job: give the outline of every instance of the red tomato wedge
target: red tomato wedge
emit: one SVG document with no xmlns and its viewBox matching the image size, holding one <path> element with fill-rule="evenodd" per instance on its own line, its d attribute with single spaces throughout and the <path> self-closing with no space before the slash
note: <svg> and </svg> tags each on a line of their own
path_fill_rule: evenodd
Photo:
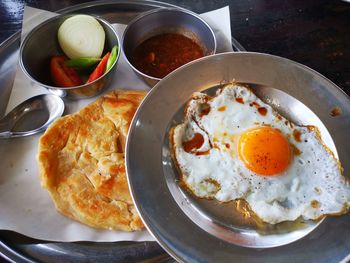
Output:
<svg viewBox="0 0 350 263">
<path fill-rule="evenodd" d="M 82 85 L 83 83 L 80 77 L 77 72 L 77 71 L 72 68 L 67 67 L 64 63 L 67 59 L 66 57 L 62 56 L 54 56 L 51 58 L 50 65 L 50 71 L 52 80 L 55 85 L 59 87 L 70 87 Z"/>
<path fill-rule="evenodd" d="M 110 53 L 111 52 L 107 52 L 105 55 L 94 70 L 90 75 L 87 81 L 87 83 L 89 83 L 97 79 L 104 74 L 106 67 L 107 63 Z"/>
</svg>

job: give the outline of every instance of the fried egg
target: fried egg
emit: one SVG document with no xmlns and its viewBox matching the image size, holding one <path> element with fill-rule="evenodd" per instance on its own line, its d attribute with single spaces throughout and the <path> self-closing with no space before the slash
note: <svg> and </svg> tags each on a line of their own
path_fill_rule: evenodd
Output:
<svg viewBox="0 0 350 263">
<path fill-rule="evenodd" d="M 256 215 L 265 222 L 274 224 L 285 221 L 293 221 L 299 218 L 315 220 L 327 215 L 343 214 L 348 211 L 350 204 L 350 188 L 348 180 L 342 175 L 342 169 L 340 163 L 329 149 L 322 141 L 318 129 L 313 126 L 297 126 L 280 115 L 270 106 L 263 102 L 247 87 L 236 84 L 230 84 L 217 91 L 216 96 L 212 97 L 202 93 L 195 93 L 187 104 L 184 121 L 172 129 L 170 136 L 174 160 L 181 174 L 180 179 L 185 186 L 196 196 L 202 198 L 215 199 L 222 202 L 244 199 Z"/>
</svg>

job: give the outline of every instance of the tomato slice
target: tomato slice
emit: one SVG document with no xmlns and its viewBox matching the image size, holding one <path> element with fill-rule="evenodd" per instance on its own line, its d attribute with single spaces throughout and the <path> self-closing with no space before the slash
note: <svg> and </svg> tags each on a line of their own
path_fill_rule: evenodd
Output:
<svg viewBox="0 0 350 263">
<path fill-rule="evenodd" d="M 111 52 L 107 52 L 100 62 L 99 63 L 95 69 L 90 75 L 87 81 L 87 83 L 89 83 L 97 79 L 104 74 L 106 67 L 107 63 L 110 53 Z"/>
<path fill-rule="evenodd" d="M 65 65 L 64 63 L 67 59 L 63 56 L 54 56 L 51 58 L 50 65 L 50 71 L 52 80 L 55 85 L 59 87 L 67 87 L 80 86 L 78 85 L 84 84 L 83 83 L 81 79 L 76 70 Z"/>
</svg>

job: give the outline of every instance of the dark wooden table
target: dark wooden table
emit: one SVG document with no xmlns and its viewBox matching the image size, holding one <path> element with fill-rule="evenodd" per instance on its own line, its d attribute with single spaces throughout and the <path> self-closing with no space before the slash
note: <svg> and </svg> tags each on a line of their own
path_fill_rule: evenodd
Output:
<svg viewBox="0 0 350 263">
<path fill-rule="evenodd" d="M 309 66 L 322 74 L 331 80 L 350 95 L 350 2 L 337 0 L 251 0 L 247 1 L 233 0 L 217 0 L 213 1 L 197 0 L 167 0 L 166 2 L 184 7 L 199 13 L 230 5 L 232 35 L 249 51 L 263 52 L 285 57 Z M 13 34 L 21 29 L 24 5 L 55 11 L 62 8 L 89 1 L 75 0 L 15 0 L 1 0 L 0 5 L 0 42 L 4 41 Z"/>
</svg>

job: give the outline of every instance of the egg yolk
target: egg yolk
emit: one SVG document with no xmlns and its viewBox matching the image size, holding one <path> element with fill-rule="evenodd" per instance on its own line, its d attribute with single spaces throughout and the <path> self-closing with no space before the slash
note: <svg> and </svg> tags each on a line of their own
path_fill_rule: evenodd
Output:
<svg viewBox="0 0 350 263">
<path fill-rule="evenodd" d="M 259 127 L 247 131 L 243 134 L 241 136 L 238 143 L 238 151 L 241 159 L 248 169 L 260 175 L 269 176 L 276 175 L 286 170 L 292 158 L 292 151 L 288 141 L 279 130 L 269 127 Z"/>
</svg>

